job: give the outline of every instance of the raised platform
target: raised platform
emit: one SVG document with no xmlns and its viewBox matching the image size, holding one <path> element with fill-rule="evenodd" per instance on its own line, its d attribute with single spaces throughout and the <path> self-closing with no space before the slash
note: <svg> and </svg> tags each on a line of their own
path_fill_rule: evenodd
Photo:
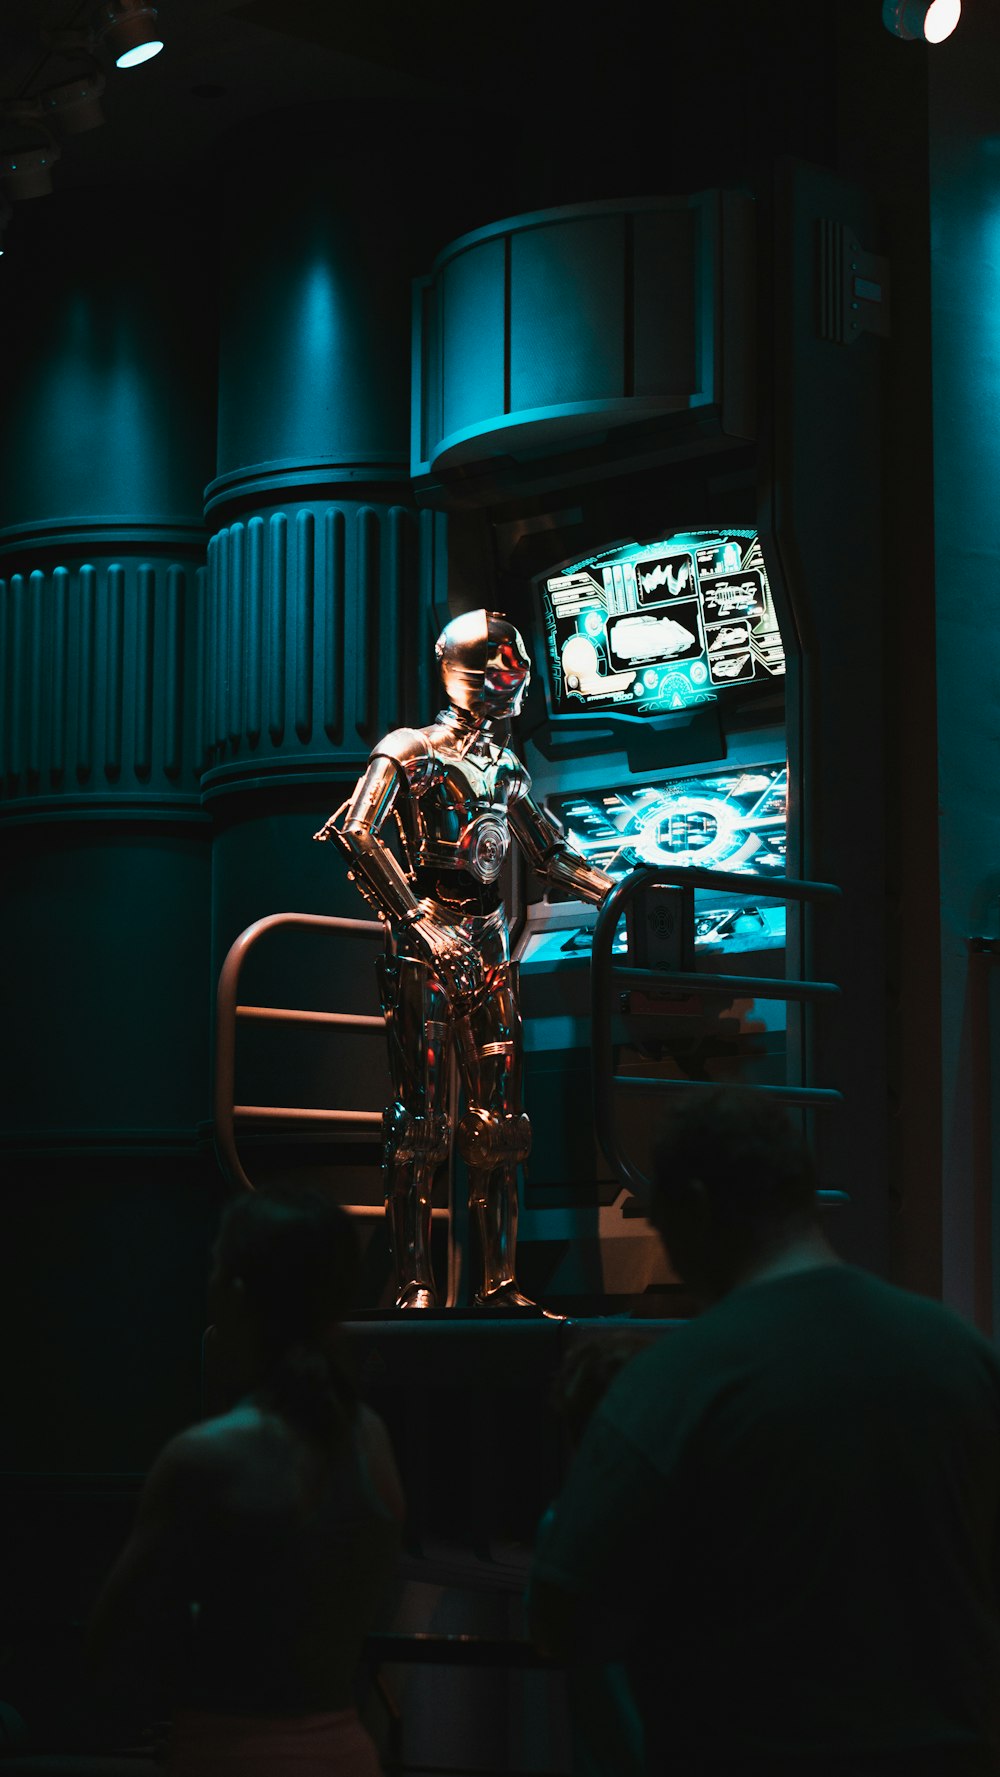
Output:
<svg viewBox="0 0 1000 1777">
<path fill-rule="evenodd" d="M 457 1309 L 415 1313 L 383 1312 L 352 1320 L 345 1328 L 360 1393 L 385 1418 L 396 1450 L 408 1505 L 406 1548 L 409 1572 L 442 1583 L 521 1589 L 540 1517 L 560 1488 L 571 1452 L 568 1431 L 553 1407 L 553 1385 L 563 1363 L 579 1343 L 625 1327 L 653 1340 L 677 1330 L 683 1320 L 633 1320 L 627 1317 L 545 1318 L 540 1313 Z"/>
</svg>

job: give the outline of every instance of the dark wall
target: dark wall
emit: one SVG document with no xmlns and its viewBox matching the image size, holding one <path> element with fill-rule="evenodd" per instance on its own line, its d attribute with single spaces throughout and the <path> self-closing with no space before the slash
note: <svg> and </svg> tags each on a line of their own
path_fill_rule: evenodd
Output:
<svg viewBox="0 0 1000 1777">
<path fill-rule="evenodd" d="M 997 975 L 992 967 L 991 1004 L 978 1003 L 977 962 L 969 939 L 1000 937 L 1000 811 L 995 788 L 1000 721 L 997 673 L 1000 560 L 993 509 L 1000 459 L 996 414 L 1000 382 L 997 249 L 1000 208 L 1000 101 L 991 74 L 1000 53 L 1000 31 L 994 11 L 985 8 L 951 44 L 951 55 L 932 64 L 929 81 L 931 126 L 930 211 L 933 243 L 931 306 L 934 345 L 935 491 L 934 512 L 939 800 L 942 1151 L 944 1176 L 943 1273 L 946 1298 L 990 1332 L 996 1323 L 1000 1220 L 992 1207 L 1000 1180 L 1000 1126 L 997 1122 Z"/>
<path fill-rule="evenodd" d="M 202 293 L 175 249 L 179 235 L 198 236 L 199 218 L 177 197 L 67 194 L 29 212 L 3 294 L 5 334 L 19 349 L 4 354 L 0 600 L 4 695 L 0 848 L 6 942 L 2 1084 L 4 1145 L 3 1242 L 10 1270 L 2 1304 L 5 1369 L 5 1465 L 20 1470 L 114 1470 L 141 1467 L 169 1429 L 197 1408 L 200 1303 L 207 1229 L 217 1203 L 211 1169 L 196 1158 L 208 1121 L 210 828 L 200 806 L 197 631 L 204 569 L 201 487 L 213 463 L 215 344 Z"/>
<path fill-rule="evenodd" d="M 570 32 L 531 8 L 531 31 L 442 47 L 437 70 L 453 94 L 437 114 L 424 96 L 389 124 L 345 107 L 261 119 L 220 147 L 217 185 L 184 201 L 64 190 L 21 219 L 21 269 L 0 290 L 0 321 L 19 351 L 5 356 L 0 455 L 0 546 L 6 667 L 1 835 L 4 903 L 19 943 L 8 975 L 12 1157 L 3 1188 L 4 1248 L 44 1281 L 5 1299 L 6 1337 L 31 1355 L 16 1385 L 15 1467 L 128 1470 L 197 1409 L 197 1297 L 220 1186 L 209 1149 L 211 1008 L 215 969 L 243 923 L 278 906 L 360 913 L 334 864 L 308 837 L 341 796 L 378 731 L 429 707 L 433 602 L 444 586 L 441 522 L 415 507 L 408 477 L 409 280 L 461 231 L 542 205 L 723 184 L 770 191 L 773 163 L 786 154 L 836 167 L 845 51 L 807 8 L 791 4 L 679 10 L 665 52 L 650 55 L 647 8 L 583 9 Z M 368 951 L 342 966 L 345 1002 L 371 994 Z M 485 87 L 510 93 L 502 127 L 475 102 Z M 104 1403 L 80 1413 L 82 1374 Z"/>
<path fill-rule="evenodd" d="M 854 899 L 805 963 L 850 981 L 853 994 L 815 1059 L 824 1084 L 861 1074 L 860 1113 L 827 1142 L 828 1183 L 843 1184 L 863 1143 L 857 1253 L 931 1293 L 940 1285 L 940 1012 L 937 959 L 937 742 L 933 653 L 919 642 L 934 625 L 925 50 L 890 40 L 871 5 L 818 11 L 789 0 L 668 8 L 653 50 L 648 6 L 509 7 L 501 24 L 477 8 L 415 10 L 400 0 L 379 53 L 415 80 L 413 100 L 387 114 L 352 102 L 267 115 L 218 143 L 210 175 L 168 191 L 125 177 L 118 191 L 65 188 L 17 213 L 18 253 L 0 277 L 0 404 L 0 899 L 5 928 L 0 1215 L 4 1503 L 19 1549 L 3 1613 L 44 1678 L 52 1627 L 81 1620 L 128 1517 L 137 1479 L 164 1440 L 199 1413 L 207 1255 L 226 1188 L 211 1146 L 213 997 L 220 960 L 245 924 L 277 909 L 363 915 L 339 862 L 309 836 L 340 800 L 379 732 L 433 709 L 430 648 L 449 593 L 448 518 L 416 502 L 409 476 L 411 280 L 464 231 L 550 205 L 724 188 L 753 192 L 760 219 L 760 434 L 738 463 L 742 499 L 753 480 L 783 586 L 814 649 L 799 716 L 811 803 L 803 868 L 847 882 Z M 818 349 L 811 293 L 817 192 L 893 262 L 893 339 Z M 376 1109 L 384 1102 L 384 1060 L 255 1035 L 240 1050 L 243 1083 L 255 1097 Z M 375 1011 L 370 948 L 317 949 L 296 939 L 256 959 L 245 997 Z M 452 567 L 489 565 L 489 529 L 470 489 Z M 344 1150 L 345 1193 L 376 1196 L 373 1147 Z M 965 253 L 984 170 L 956 155 L 940 171 L 967 192 Z M 855 575 L 846 512 L 887 538 Z M 868 623 L 875 642 L 859 683 L 847 636 Z M 866 413 L 887 441 L 874 477 L 858 480 L 877 447 L 856 431 Z M 247 1143 L 246 1165 L 270 1177 L 281 1157 Z M 803 562 L 818 530 L 831 542 L 818 577 Z M 788 159 L 817 167 L 806 203 Z M 647 464 L 642 498 L 654 524 L 661 500 Z M 336 17 L 348 55 L 363 12 Z M 370 1246 L 365 1286 L 374 1294 L 384 1256 Z M 940 97 L 954 124 L 959 84 Z"/>
</svg>

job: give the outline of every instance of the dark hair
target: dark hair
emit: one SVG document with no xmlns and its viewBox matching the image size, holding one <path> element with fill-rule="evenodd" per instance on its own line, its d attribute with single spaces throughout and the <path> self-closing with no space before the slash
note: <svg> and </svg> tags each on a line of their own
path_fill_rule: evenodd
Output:
<svg viewBox="0 0 1000 1777">
<path fill-rule="evenodd" d="M 283 1190 L 248 1194 L 229 1205 L 222 1216 L 217 1247 L 217 1264 L 224 1277 L 241 1279 L 246 1307 L 254 1322 L 262 1360 L 264 1389 L 277 1410 L 308 1437 L 322 1443 L 334 1444 L 343 1434 L 356 1411 L 356 1395 L 345 1368 L 338 1324 L 354 1293 L 359 1265 L 359 1244 L 352 1218 L 318 1191 Z"/>
<path fill-rule="evenodd" d="M 748 1087 L 707 1087 L 680 1095 L 673 1101 L 655 1151 L 649 1214 L 663 1239 L 675 1268 L 684 1281 L 726 1284 L 742 1262 L 782 1232 L 816 1222 L 815 1170 L 807 1144 L 778 1097 Z"/>
<path fill-rule="evenodd" d="M 570 1347 L 556 1373 L 551 1394 L 553 1408 L 564 1423 L 574 1445 L 578 1444 L 594 1411 L 621 1370 L 634 1357 L 653 1343 L 653 1336 L 632 1326 L 624 1326 L 584 1337 Z"/>
</svg>

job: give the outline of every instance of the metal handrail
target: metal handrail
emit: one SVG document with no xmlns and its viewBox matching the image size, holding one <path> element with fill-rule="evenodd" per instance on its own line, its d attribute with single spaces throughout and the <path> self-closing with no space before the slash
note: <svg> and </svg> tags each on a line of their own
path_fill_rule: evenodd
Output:
<svg viewBox="0 0 1000 1777">
<path fill-rule="evenodd" d="M 364 1110 L 234 1104 L 236 1032 L 238 1021 L 328 1025 L 362 1034 L 384 1033 L 384 1019 L 380 1016 L 318 1012 L 301 1009 L 238 1004 L 238 988 L 242 968 L 253 946 L 267 933 L 281 927 L 316 928 L 382 942 L 385 930 L 381 922 L 290 912 L 269 915 L 248 926 L 231 945 L 220 973 L 217 994 L 216 1062 L 214 1107 L 217 1150 L 225 1174 L 248 1191 L 254 1188 L 243 1167 L 236 1143 L 236 1123 L 302 1123 L 373 1129 L 381 1125 L 383 1113 Z M 349 1212 L 361 1218 L 380 1219 L 384 1212 L 379 1205 L 352 1205 Z M 433 1212 L 447 1217 L 447 1209 Z"/>
<path fill-rule="evenodd" d="M 767 977 L 709 974 L 697 971 L 672 971 L 626 966 L 615 971 L 616 981 L 634 986 L 652 986 L 662 988 L 667 980 L 671 988 L 681 988 L 729 997 L 742 991 L 756 998 L 765 998 L 806 1001 L 823 997 L 836 997 L 840 991 L 836 984 Z"/>
<path fill-rule="evenodd" d="M 614 1107 L 615 1088 L 647 1092 L 710 1089 L 724 1082 L 676 1080 L 615 1074 L 612 1010 L 615 981 L 697 992 L 812 1002 L 840 995 L 836 983 L 663 970 L 629 967 L 615 969 L 612 945 L 622 914 L 636 894 L 652 886 L 700 887 L 746 895 L 751 886 L 754 898 L 818 903 L 838 901 L 841 891 L 836 885 L 789 878 L 760 880 L 739 874 L 696 867 L 647 867 L 634 870 L 617 885 L 600 908 L 594 931 L 592 953 L 592 1071 L 595 1123 L 599 1144 L 616 1177 L 640 1196 L 648 1192 L 649 1180 L 631 1162 L 621 1147 Z M 826 1105 L 842 1102 L 842 1093 L 830 1088 L 754 1085 L 749 1089 L 799 1105 Z"/>
</svg>

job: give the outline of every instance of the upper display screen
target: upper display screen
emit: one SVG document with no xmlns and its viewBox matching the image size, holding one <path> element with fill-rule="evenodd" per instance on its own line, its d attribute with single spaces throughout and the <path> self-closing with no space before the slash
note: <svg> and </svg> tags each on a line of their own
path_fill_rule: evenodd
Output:
<svg viewBox="0 0 1000 1777">
<path fill-rule="evenodd" d="M 544 623 L 554 714 L 617 707 L 624 713 L 651 716 L 714 700 L 721 694 L 756 680 L 772 680 L 785 672 L 785 658 L 758 537 L 752 532 L 681 533 L 654 545 L 631 545 L 594 557 L 544 581 Z"/>
</svg>

